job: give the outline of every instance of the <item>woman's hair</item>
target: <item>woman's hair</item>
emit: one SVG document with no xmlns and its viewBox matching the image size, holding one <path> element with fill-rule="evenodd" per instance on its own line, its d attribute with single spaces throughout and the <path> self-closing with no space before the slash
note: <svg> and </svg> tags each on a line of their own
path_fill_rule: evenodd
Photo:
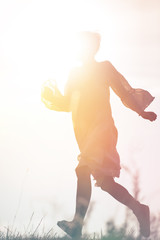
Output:
<svg viewBox="0 0 160 240">
<path fill-rule="evenodd" d="M 100 34 L 96 32 L 86 31 L 82 31 L 78 33 L 77 36 L 79 39 L 82 45 L 84 45 L 84 47 L 89 48 L 90 48 L 93 55 L 95 55 L 97 52 L 100 46 L 101 38 Z"/>
</svg>

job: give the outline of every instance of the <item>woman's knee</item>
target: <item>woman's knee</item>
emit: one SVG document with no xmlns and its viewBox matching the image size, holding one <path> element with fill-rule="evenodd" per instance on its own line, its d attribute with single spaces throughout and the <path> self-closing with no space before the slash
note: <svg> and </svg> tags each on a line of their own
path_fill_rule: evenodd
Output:
<svg viewBox="0 0 160 240">
<path fill-rule="evenodd" d="M 101 186 L 100 186 L 102 190 L 109 192 L 114 188 L 114 186 L 115 182 L 113 177 L 107 176 L 109 177 L 105 177 L 101 184 Z"/>
<path fill-rule="evenodd" d="M 90 171 L 88 167 L 86 166 L 79 167 L 79 165 L 75 170 L 77 177 L 78 178 L 87 178 L 85 177 L 90 178 Z"/>
</svg>

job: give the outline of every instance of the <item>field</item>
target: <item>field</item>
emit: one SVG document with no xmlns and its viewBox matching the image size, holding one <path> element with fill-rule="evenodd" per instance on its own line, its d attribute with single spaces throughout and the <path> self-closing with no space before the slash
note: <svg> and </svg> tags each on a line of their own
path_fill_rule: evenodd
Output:
<svg viewBox="0 0 160 240">
<path fill-rule="evenodd" d="M 151 229 L 151 233 L 149 238 L 145 238 L 138 234 L 133 227 L 135 219 L 128 208 L 126 208 L 126 216 L 124 221 L 119 228 L 114 224 L 114 219 L 109 220 L 105 223 L 106 228 L 105 232 L 98 235 L 93 233 L 92 236 L 87 235 L 83 234 L 82 238 L 79 240 L 160 240 L 160 212 L 157 212 L 157 214 L 151 214 L 150 219 Z M 2 232 L 0 229 L 0 240 L 71 240 L 71 238 L 66 235 L 62 237 L 58 236 L 58 234 L 51 229 L 47 232 L 48 231 L 43 230 L 43 232 L 39 233 L 39 228 L 41 224 L 43 219 L 41 219 L 37 226 L 34 229 L 30 230 L 29 229 L 32 223 L 32 218 L 34 213 L 33 213 L 30 220 L 28 225 L 24 233 L 19 232 L 14 225 L 14 223 L 12 227 L 6 227 Z M 135 179 L 133 179 L 133 183 L 135 191 L 134 196 L 137 200 L 139 197 L 140 190 L 139 185 L 139 181 L 134 181 L 138 178 L 136 174 Z M 76 239 L 74 240 L 78 240 L 80 239 Z"/>
<path fill-rule="evenodd" d="M 160 215 L 156 216 L 152 216 L 151 221 L 151 234 L 149 238 L 145 238 L 140 235 L 136 235 L 133 230 L 128 230 L 128 225 L 126 222 L 120 227 L 119 228 L 115 226 L 113 221 L 108 221 L 106 225 L 106 233 L 100 236 L 93 234 L 93 236 L 89 236 L 84 234 L 82 238 L 80 239 L 74 239 L 77 240 L 160 240 L 160 228 L 159 224 L 160 220 Z M 66 236 L 62 237 L 60 237 L 55 233 L 52 230 L 47 233 L 39 234 L 35 232 L 30 232 L 23 234 L 20 233 L 15 230 L 16 231 L 10 231 L 9 227 L 7 230 L 6 228 L 6 232 L 0 232 L 0 240 L 71 240 L 71 238 Z"/>
</svg>

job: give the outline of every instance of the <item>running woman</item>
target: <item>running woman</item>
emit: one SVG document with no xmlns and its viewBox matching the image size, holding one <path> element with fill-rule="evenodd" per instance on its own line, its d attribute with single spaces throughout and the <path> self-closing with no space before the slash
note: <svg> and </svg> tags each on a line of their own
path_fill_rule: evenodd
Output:
<svg viewBox="0 0 160 240">
<path fill-rule="evenodd" d="M 121 75 L 109 61 L 97 62 L 95 56 L 99 49 L 101 38 L 97 32 L 80 32 L 81 46 L 77 54 L 77 59 L 81 61 L 82 65 L 73 69 L 70 73 L 63 96 L 55 85 L 55 93 L 48 87 L 44 87 L 42 93 L 42 100 L 48 109 L 59 111 L 72 112 L 73 125 L 76 139 L 79 147 L 80 153 L 78 157 L 79 164 L 76 168 L 77 182 L 77 189 L 75 214 L 72 221 L 58 221 L 58 226 L 74 239 L 81 237 L 84 220 L 89 204 L 91 196 L 91 174 L 96 181 L 96 185 L 109 194 L 118 201 L 131 209 L 137 218 L 140 226 L 140 232 L 145 237 L 150 236 L 150 216 L 149 207 L 135 200 L 126 188 L 116 182 L 115 177 L 120 177 L 120 158 L 116 148 L 118 134 L 113 120 L 110 103 L 110 87 L 120 98 L 124 105 L 136 112 L 140 116 L 145 119 L 152 121 L 156 120 L 157 116 L 154 112 L 144 111 L 154 98 L 148 91 L 141 89 L 136 89 L 132 88 L 125 78 Z"/>
</svg>

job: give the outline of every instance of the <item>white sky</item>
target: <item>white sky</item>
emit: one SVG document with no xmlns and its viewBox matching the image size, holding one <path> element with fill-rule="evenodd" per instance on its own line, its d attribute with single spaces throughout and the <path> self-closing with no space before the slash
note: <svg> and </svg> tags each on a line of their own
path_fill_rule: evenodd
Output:
<svg viewBox="0 0 160 240">
<path fill-rule="evenodd" d="M 70 40 L 73 33 L 80 30 L 98 30 L 102 36 L 102 42 L 100 51 L 97 57 L 99 60 L 109 59 L 121 73 L 125 76 L 132 86 L 147 89 L 156 99 L 149 108 L 159 114 L 160 86 L 160 30 L 159 26 L 160 18 L 160 1 L 151 0 L 134 0 L 92 1 L 38 0 L 13 0 L 0 0 L 0 7 L 0 120 L 0 159 L 1 163 L 0 178 L 1 206 L 0 225 L 3 231 L 5 226 L 12 225 L 15 213 L 18 210 L 14 225 L 18 229 L 24 230 L 27 226 L 31 215 L 34 211 L 33 223 L 35 227 L 45 214 L 45 218 L 42 224 L 47 229 L 54 228 L 57 232 L 56 221 L 64 218 L 69 219 L 73 216 L 76 185 L 76 180 L 74 169 L 77 164 L 76 156 L 79 152 L 74 137 L 70 114 L 53 112 L 46 109 L 40 101 L 41 84 L 49 78 L 56 78 L 60 89 L 63 90 L 67 75 L 72 63 L 69 57 L 73 46 Z M 122 164 L 126 165 L 130 168 L 138 167 L 140 171 L 140 185 L 144 198 L 144 202 L 150 205 L 153 212 L 159 211 L 160 190 L 159 179 L 159 135 L 160 131 L 159 118 L 153 123 L 145 121 L 123 106 L 118 98 L 113 95 L 112 99 L 113 114 L 119 133 L 118 150 L 120 154 Z M 100 231 L 106 220 L 115 216 L 115 221 L 122 221 L 124 208 L 105 193 L 96 188 L 93 192 L 92 200 L 95 204 L 95 208 L 87 226 L 89 232 Z M 123 170 L 118 182 L 123 183 L 132 193 L 131 177 Z"/>
</svg>

